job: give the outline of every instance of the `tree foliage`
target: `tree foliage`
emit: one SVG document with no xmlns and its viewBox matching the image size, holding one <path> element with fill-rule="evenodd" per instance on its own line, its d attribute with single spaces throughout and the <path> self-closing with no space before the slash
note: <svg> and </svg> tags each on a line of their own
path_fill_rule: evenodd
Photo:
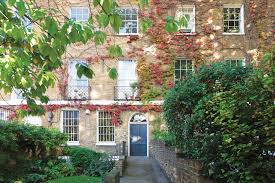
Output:
<svg viewBox="0 0 275 183">
<path fill-rule="evenodd" d="M 0 164 L 1 168 L 0 175 L 0 181 L 8 182 L 11 180 L 15 180 L 23 177 L 27 174 L 33 172 L 32 167 L 35 160 L 39 159 L 44 162 L 46 162 L 53 157 L 56 158 L 62 153 L 62 149 L 61 145 L 65 143 L 67 139 L 66 135 L 63 134 L 57 130 L 53 129 L 50 130 L 42 127 L 36 127 L 19 124 L 14 122 L 6 123 L 2 121 L 0 123 Z M 14 174 L 10 174 L 11 171 Z"/>
<path fill-rule="evenodd" d="M 14 89 L 18 89 L 22 91 L 22 95 L 27 101 L 30 108 L 37 113 L 42 113 L 43 109 L 37 106 L 35 100 L 38 99 L 43 103 L 47 103 L 49 99 L 45 94 L 48 87 L 53 87 L 57 78 L 53 72 L 62 66 L 62 55 L 66 52 L 66 47 L 72 44 L 81 42 L 85 44 L 89 41 L 93 42 L 97 45 L 105 44 L 106 39 L 106 32 L 95 27 L 105 27 L 110 26 L 116 32 L 118 32 L 122 21 L 116 9 L 118 6 L 116 1 L 110 0 L 95 0 L 89 5 L 100 9 L 99 14 L 95 15 L 97 22 L 92 21 L 94 17 L 90 17 L 89 21 L 85 23 L 77 22 L 68 18 L 61 23 L 58 16 L 58 10 L 52 9 L 46 9 L 36 6 L 35 1 L 13 0 L 1 0 L 0 5 L 0 88 L 9 94 Z M 88 65 L 77 66 L 79 76 L 84 75 L 91 79 L 95 73 L 90 69 Z M 117 45 L 113 45 L 109 47 L 109 56 L 112 58 L 122 56 L 122 49 Z M 117 76 L 111 67 L 110 69 L 112 71 L 109 75 L 113 80 Z M 29 29 L 28 25 L 24 24 L 26 22 L 32 23 L 36 30 Z"/>
<path fill-rule="evenodd" d="M 208 66 L 204 66 L 192 77 L 175 86 L 168 94 L 165 99 L 164 108 L 164 114 L 169 131 L 176 136 L 176 144 L 181 149 L 184 156 L 200 160 L 203 164 L 203 173 L 215 179 L 222 180 L 226 182 L 270 182 L 272 179 L 272 167 L 274 167 L 274 137 L 271 130 L 274 130 L 274 121 L 272 121 L 274 91 L 272 91 L 272 78 L 274 74 L 274 68 L 267 68 L 267 72 L 259 69 L 236 67 L 230 67 L 219 63 Z M 271 57 L 266 58 L 270 61 Z"/>
</svg>

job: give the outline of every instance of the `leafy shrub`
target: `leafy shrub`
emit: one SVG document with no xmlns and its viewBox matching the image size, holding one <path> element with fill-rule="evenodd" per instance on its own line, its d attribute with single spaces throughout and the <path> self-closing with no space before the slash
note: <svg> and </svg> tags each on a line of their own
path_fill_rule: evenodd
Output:
<svg viewBox="0 0 275 183">
<path fill-rule="evenodd" d="M 164 106 L 163 104 L 164 116 L 165 120 L 170 133 L 175 135 L 175 139 L 177 143 L 177 146 L 185 151 L 185 149 L 189 149 L 195 146 L 199 146 L 201 145 L 194 142 L 190 142 L 189 140 L 193 135 L 193 125 L 196 121 L 193 116 L 196 106 L 200 100 L 204 97 L 209 97 L 214 93 L 220 91 L 227 91 L 232 87 L 234 83 L 242 82 L 245 78 L 249 76 L 252 70 L 252 68 L 235 67 L 233 70 L 228 64 L 220 63 L 215 63 L 208 66 L 202 66 L 199 70 L 194 76 L 189 78 L 178 84 L 172 89 L 168 93 L 165 97 Z M 188 157 L 196 156 L 197 151 L 193 152 L 187 151 L 183 153 Z"/>
<path fill-rule="evenodd" d="M 27 183 L 38 183 L 45 182 L 47 180 L 45 175 L 43 175 L 35 173 L 30 173 L 32 174 L 29 174 L 25 176 L 24 177 L 24 182 Z"/>
<path fill-rule="evenodd" d="M 166 120 L 169 132 L 174 134 L 176 138 L 176 145 L 181 149 L 183 154 L 187 157 L 200 160 L 203 164 L 203 173 L 212 178 L 228 182 L 245 182 L 250 183 L 257 182 L 271 182 L 272 168 L 274 165 L 274 156 L 270 155 L 275 151 L 272 145 L 274 141 L 272 122 L 273 93 L 271 78 L 275 75 L 272 71 L 265 73 L 259 70 L 253 70 L 250 68 L 243 68 L 239 67 L 231 68 L 225 65 L 219 64 L 213 64 L 209 66 L 203 66 L 197 74 L 177 85 L 169 92 L 165 99 L 164 106 L 164 116 Z"/>
<path fill-rule="evenodd" d="M 79 174 L 83 174 L 89 167 L 91 163 L 92 162 L 99 161 L 101 154 L 86 148 L 78 147 L 73 147 L 75 148 L 70 148 L 67 153 L 70 157 L 70 159 L 73 165 L 76 169 L 76 172 Z"/>
<path fill-rule="evenodd" d="M 153 138 L 157 140 L 160 140 L 164 142 L 168 145 L 173 146 L 175 145 L 175 136 L 167 131 L 166 131 L 157 130 L 153 132 Z"/>
<path fill-rule="evenodd" d="M 64 160 L 58 159 L 53 159 L 55 160 L 50 160 L 47 162 L 46 163 L 42 161 L 38 160 L 32 168 L 33 172 L 37 172 L 39 174 L 44 175 L 46 180 L 57 179 L 55 178 L 62 177 L 71 176 L 75 174 L 75 170 L 72 164 L 69 163 Z"/>
<path fill-rule="evenodd" d="M 274 166 L 274 158 L 268 151 L 274 152 L 274 149 L 272 145 L 275 139 L 272 133 L 272 109 L 273 103 L 272 96 L 272 92 L 264 88 L 263 80 L 259 76 L 255 75 L 246 79 L 245 83 L 237 83 L 230 91 L 218 93 L 208 100 L 202 100 L 200 104 L 197 107 L 197 116 L 198 116 L 196 128 L 203 131 L 204 127 L 208 129 L 207 134 L 205 130 L 202 136 L 205 137 L 210 135 L 213 137 L 218 137 L 218 143 L 211 148 L 218 150 L 213 154 L 211 151 L 212 157 L 201 157 L 206 163 L 208 171 L 215 173 L 216 169 L 215 164 L 219 163 L 223 163 L 223 169 L 217 174 L 218 178 L 224 178 L 229 182 L 270 182 L 272 173 L 272 166 Z M 203 153 L 210 148 L 201 141 L 204 147 L 201 148 Z M 214 138 L 208 138 L 212 140 Z"/>
<path fill-rule="evenodd" d="M 18 180 L 22 179 L 25 175 L 33 173 L 31 169 L 35 160 L 40 159 L 45 162 L 49 159 L 56 157 L 61 154 L 62 150 L 61 145 L 66 142 L 67 138 L 66 136 L 57 130 L 31 126 L 15 123 L 17 122 L 0 122 L 0 165 L 1 169 L 0 174 L 0 181 L 1 179 L 5 182 L 13 182 L 13 180 Z M 39 176 L 34 174 L 35 175 L 31 175 L 31 179 L 38 179 Z M 12 174 L 9 172 L 13 172 Z"/>
<path fill-rule="evenodd" d="M 89 167 L 85 170 L 85 174 L 88 175 L 93 176 L 97 176 L 104 177 L 106 174 L 107 173 L 111 171 L 114 166 L 114 162 L 111 158 L 111 157 L 106 154 L 102 154 L 99 160 L 94 160 L 90 163 Z"/>
</svg>

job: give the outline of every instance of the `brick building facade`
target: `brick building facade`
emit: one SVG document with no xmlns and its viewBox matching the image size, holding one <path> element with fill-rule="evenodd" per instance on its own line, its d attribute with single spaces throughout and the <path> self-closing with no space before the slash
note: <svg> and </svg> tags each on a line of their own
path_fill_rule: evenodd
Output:
<svg viewBox="0 0 275 183">
<path fill-rule="evenodd" d="M 264 50 L 268 49 L 274 42 L 274 3 L 270 0 L 249 1 L 241 0 L 219 0 L 161 1 L 155 0 L 151 2 L 150 9 L 140 9 L 135 1 L 124 1 L 119 1 L 120 9 L 119 11 L 123 18 L 123 25 L 118 35 L 107 29 L 108 34 L 106 44 L 95 47 L 92 41 L 84 45 L 80 44 L 71 45 L 63 57 L 64 65 L 62 69 L 56 73 L 59 79 L 54 88 L 49 88 L 47 93 L 51 100 L 45 116 L 25 118 L 25 121 L 52 128 L 58 128 L 69 136 L 68 145 L 78 145 L 101 151 L 115 152 L 120 151 L 120 144 L 125 140 L 127 149 L 128 155 L 149 155 L 151 133 L 153 129 L 152 122 L 162 114 L 159 110 L 163 101 L 163 96 L 170 86 L 192 73 L 203 63 L 207 64 L 212 62 L 221 61 L 244 65 L 257 64 Z M 60 2 L 62 17 L 66 16 L 77 21 L 87 21 L 89 16 L 93 16 L 93 9 L 89 8 L 87 0 L 69 0 Z M 161 33 L 165 30 L 158 30 L 164 25 L 160 22 L 168 15 L 179 17 L 187 14 L 190 19 L 187 27 L 182 27 L 178 33 L 170 35 L 165 32 L 165 38 Z M 20 91 L 15 89 L 12 94 L 4 94 L 3 99 L 0 103 L 0 118 L 7 119 L 8 107 L 16 107 L 25 102 L 20 95 Z M 88 63 L 95 73 L 95 77 L 91 79 L 76 77 L 75 63 Z M 114 42 L 122 47 L 124 56 L 117 60 L 106 57 L 108 55 L 106 47 Z M 153 25 L 146 34 L 141 32 L 141 19 L 145 17 L 152 19 Z M 108 67 L 116 67 L 118 71 L 118 76 L 117 80 L 110 79 L 107 73 Z M 120 125 L 113 125 L 112 119 L 118 112 Z M 44 2 L 40 5 L 46 8 L 57 5 Z M 138 142 L 138 144 L 131 144 L 129 140 Z M 138 83 L 138 87 L 132 86 Z M 31 28 L 35 29 L 35 24 Z"/>
</svg>

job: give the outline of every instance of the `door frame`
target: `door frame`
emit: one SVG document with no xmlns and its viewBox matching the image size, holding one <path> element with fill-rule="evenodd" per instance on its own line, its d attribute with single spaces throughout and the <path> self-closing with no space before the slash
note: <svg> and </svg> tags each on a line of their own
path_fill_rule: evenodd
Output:
<svg viewBox="0 0 275 183">
<path fill-rule="evenodd" d="M 130 156 L 130 125 L 133 124 L 146 124 L 147 134 L 147 153 L 146 157 L 149 157 L 149 141 L 150 143 L 149 138 L 149 121 L 147 117 L 146 118 L 145 114 L 141 113 L 135 113 L 131 115 L 128 121 L 128 156 Z M 146 121 L 147 122 L 135 122 L 137 123 L 130 122 L 133 116 L 137 114 L 141 114 L 145 117 Z"/>
</svg>

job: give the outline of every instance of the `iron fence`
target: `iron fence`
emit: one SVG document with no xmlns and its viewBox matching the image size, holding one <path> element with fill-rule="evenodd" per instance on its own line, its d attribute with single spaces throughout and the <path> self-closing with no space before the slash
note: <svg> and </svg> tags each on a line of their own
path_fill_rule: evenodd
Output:
<svg viewBox="0 0 275 183">
<path fill-rule="evenodd" d="M 69 100 L 89 100 L 90 98 L 90 87 L 88 86 L 77 86 L 69 85 L 67 88 L 67 92 L 66 99 Z"/>
<path fill-rule="evenodd" d="M 12 107 L 4 106 L 0 106 L 0 120 L 8 121 L 9 120 L 11 116 L 15 111 Z"/>
<path fill-rule="evenodd" d="M 132 87 L 128 86 L 115 86 L 114 89 L 114 100 L 121 101 L 138 101 L 140 100 L 139 93 L 139 88 L 133 89 Z"/>
</svg>

